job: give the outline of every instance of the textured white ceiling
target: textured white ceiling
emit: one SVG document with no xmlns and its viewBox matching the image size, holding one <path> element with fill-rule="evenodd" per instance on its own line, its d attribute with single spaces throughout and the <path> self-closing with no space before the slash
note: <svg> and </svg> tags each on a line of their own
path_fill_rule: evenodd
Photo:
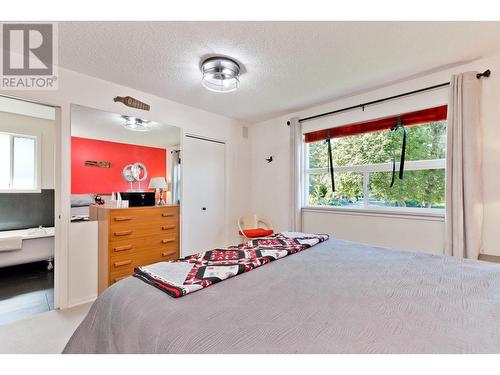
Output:
<svg viewBox="0 0 500 375">
<path fill-rule="evenodd" d="M 500 22 L 494 22 L 98 22 L 86 23 L 64 22 L 59 25 L 60 51 L 60 64 L 70 69 L 128 86 L 185 104 L 251 123 L 263 120 L 387 83 L 447 65 L 494 54 L 500 51 Z M 239 91 L 223 94 L 210 92 L 201 86 L 199 66 L 202 59 L 216 54 L 228 55 L 242 64 L 244 70 Z"/>
<path fill-rule="evenodd" d="M 77 105 L 72 105 L 71 110 L 71 136 L 116 142 L 153 147 L 164 147 L 178 145 L 180 142 L 180 129 L 174 126 L 165 125 L 154 122 L 150 123 L 151 131 L 145 132 L 139 132 L 126 129 L 123 125 L 125 121 L 120 114 L 108 112 Z"/>
</svg>

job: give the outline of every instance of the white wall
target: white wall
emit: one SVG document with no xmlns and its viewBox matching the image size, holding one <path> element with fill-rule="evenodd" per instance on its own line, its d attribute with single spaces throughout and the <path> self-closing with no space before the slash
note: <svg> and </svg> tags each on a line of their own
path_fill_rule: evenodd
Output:
<svg viewBox="0 0 500 375">
<path fill-rule="evenodd" d="M 251 189 L 248 183 L 250 166 L 249 151 L 249 140 L 242 137 L 242 122 L 191 107 L 110 82 L 60 68 L 58 76 L 59 89 L 52 91 L 35 91 L 1 90 L 0 95 L 10 95 L 60 107 L 56 119 L 57 129 L 56 138 L 56 217 L 60 217 L 56 222 L 56 257 L 57 261 L 55 278 L 56 286 L 56 306 L 64 307 L 68 306 L 68 281 L 67 268 L 68 260 L 70 204 L 70 105 L 75 104 L 136 117 L 144 117 L 144 111 L 135 110 L 113 101 L 113 97 L 130 95 L 151 105 L 151 111 L 146 113 L 148 120 L 180 127 L 184 132 L 224 140 L 226 144 L 227 159 L 228 203 L 226 212 L 228 225 L 228 242 L 232 243 L 239 239 L 237 228 L 237 219 L 242 213 L 250 210 Z"/>
<path fill-rule="evenodd" d="M 485 253 L 500 255 L 500 232 L 497 228 L 500 221 L 500 180 L 497 175 L 500 168 L 500 129 L 498 125 L 500 117 L 500 55 L 478 60 L 474 62 L 392 85 L 365 93 L 341 99 L 303 111 L 290 113 L 280 117 L 256 124 L 250 127 L 252 173 L 252 183 L 253 211 L 268 215 L 278 229 L 287 229 L 289 213 L 289 132 L 286 121 L 293 117 L 304 117 L 438 84 L 449 81 L 451 74 L 472 70 L 483 71 L 489 68 L 492 72 L 491 78 L 483 79 L 482 100 L 484 163 L 484 245 Z M 303 212 L 304 230 L 329 232 L 335 237 L 385 246 L 440 253 L 444 247 L 444 221 L 412 218 L 400 219 L 392 217 L 375 218 L 371 216 L 341 213 Z M 340 121 L 350 122 L 363 120 L 372 116 L 376 117 L 389 111 L 409 110 L 425 103 L 442 104 L 442 93 L 437 92 L 366 108 L 365 112 L 355 111 L 328 119 L 328 124 L 334 125 Z M 304 123 L 311 128 L 324 126 L 325 119 L 320 123 Z M 275 160 L 268 165 L 264 158 L 274 154 Z M 405 239 L 396 235 L 397 230 Z"/>
<path fill-rule="evenodd" d="M 41 189 L 54 189 L 54 172 L 55 162 L 54 158 L 55 148 L 55 122 L 51 120 L 40 118 L 5 112 L 0 112 L 0 132 L 15 133 L 25 135 L 37 136 L 39 144 L 41 147 Z"/>
<path fill-rule="evenodd" d="M 348 240 L 380 246 L 397 248 L 403 250 L 424 252 L 443 256 L 444 233 L 445 227 L 444 219 L 440 218 L 403 216 L 385 214 L 355 213 L 337 212 L 306 209 L 303 213 L 303 230 L 307 232 L 327 233 L 333 238 Z"/>
</svg>

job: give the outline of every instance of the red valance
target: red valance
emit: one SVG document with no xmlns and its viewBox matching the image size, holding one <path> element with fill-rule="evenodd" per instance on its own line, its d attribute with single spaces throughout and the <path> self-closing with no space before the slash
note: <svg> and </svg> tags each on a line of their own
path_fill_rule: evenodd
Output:
<svg viewBox="0 0 500 375">
<path fill-rule="evenodd" d="M 308 143 L 326 140 L 329 134 L 330 138 L 337 138 L 390 129 L 396 124 L 398 116 L 393 116 L 389 117 L 360 123 L 352 124 L 326 129 L 316 131 L 305 134 L 305 142 Z M 447 116 L 447 105 L 431 108 L 403 114 L 400 115 L 402 122 L 404 126 L 410 126 L 446 120 Z"/>
</svg>

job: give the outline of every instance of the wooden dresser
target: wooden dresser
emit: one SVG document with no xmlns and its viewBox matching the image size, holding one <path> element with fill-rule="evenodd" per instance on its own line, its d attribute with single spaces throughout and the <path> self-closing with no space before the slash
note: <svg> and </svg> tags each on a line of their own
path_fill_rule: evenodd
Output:
<svg viewBox="0 0 500 375">
<path fill-rule="evenodd" d="M 173 259 L 179 258 L 179 206 L 166 206 L 119 208 L 94 205 L 90 207 L 90 219 L 98 221 L 98 294 L 102 293 L 110 285 L 124 278 L 133 274 L 135 267 Z"/>
</svg>

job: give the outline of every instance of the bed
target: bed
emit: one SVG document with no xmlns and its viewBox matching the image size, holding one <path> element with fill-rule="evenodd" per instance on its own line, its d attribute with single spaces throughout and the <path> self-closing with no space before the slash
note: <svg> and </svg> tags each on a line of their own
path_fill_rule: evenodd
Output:
<svg viewBox="0 0 500 375">
<path fill-rule="evenodd" d="M 392 353 L 500 353 L 500 264 L 400 251 L 331 239 L 309 249 L 179 298 L 174 298 L 132 276 L 113 285 L 99 297 L 64 349 L 64 353 Z"/>
</svg>

